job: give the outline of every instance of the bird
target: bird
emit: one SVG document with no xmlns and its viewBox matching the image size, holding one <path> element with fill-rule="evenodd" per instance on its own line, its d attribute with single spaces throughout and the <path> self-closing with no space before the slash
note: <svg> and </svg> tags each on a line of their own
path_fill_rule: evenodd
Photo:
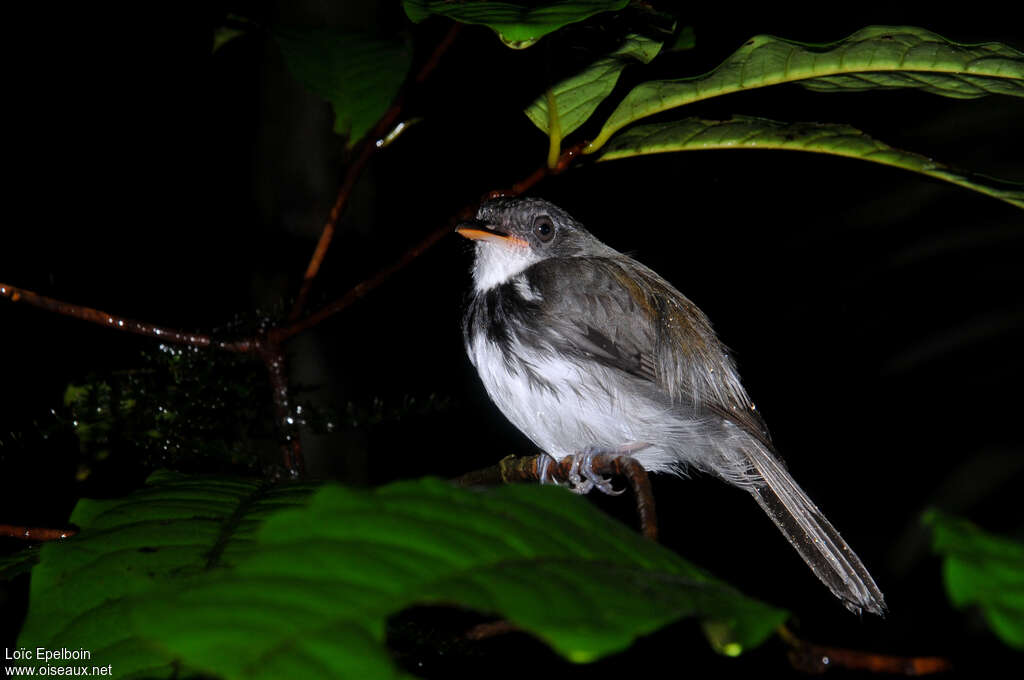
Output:
<svg viewBox="0 0 1024 680">
<path fill-rule="evenodd" d="M 457 224 L 456 233 L 475 242 L 471 294 L 462 323 L 465 348 L 490 398 L 501 412 L 539 448 L 546 463 L 573 456 L 570 483 L 579 494 L 595 489 L 611 493 L 612 485 L 589 466 L 595 453 L 630 456 L 650 472 L 687 476 L 693 471 L 706 473 L 749 492 L 819 579 L 852 613 L 886 614 L 885 598 L 861 560 L 789 473 L 775 451 L 762 418 L 743 387 L 734 360 L 718 338 L 704 312 L 652 269 L 602 243 L 566 211 L 538 197 L 494 198 L 481 203 L 475 217 Z M 542 483 L 547 481 L 547 464 L 538 466 Z"/>
</svg>

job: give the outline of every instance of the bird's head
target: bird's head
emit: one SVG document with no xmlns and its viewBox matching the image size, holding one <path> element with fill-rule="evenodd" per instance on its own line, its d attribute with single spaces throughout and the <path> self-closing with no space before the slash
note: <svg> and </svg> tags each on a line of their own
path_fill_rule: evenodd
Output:
<svg viewBox="0 0 1024 680">
<path fill-rule="evenodd" d="M 546 259 L 597 255 L 612 251 L 597 240 L 577 221 L 562 209 L 542 199 L 530 198 L 491 199 L 480 206 L 475 219 L 460 224 L 456 230 L 459 234 L 476 242 L 476 259 L 473 272 L 475 289 L 481 292 L 507 282 L 534 264 Z"/>
</svg>

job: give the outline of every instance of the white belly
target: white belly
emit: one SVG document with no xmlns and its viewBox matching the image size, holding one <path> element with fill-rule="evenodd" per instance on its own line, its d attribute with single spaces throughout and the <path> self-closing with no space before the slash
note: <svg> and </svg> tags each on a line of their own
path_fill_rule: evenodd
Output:
<svg viewBox="0 0 1024 680">
<path fill-rule="evenodd" d="M 558 459 L 593 446 L 614 450 L 642 443 L 650 445 L 633 455 L 647 470 L 679 472 L 688 462 L 695 462 L 706 445 L 706 429 L 701 422 L 681 417 L 679 410 L 641 396 L 622 373 L 595 363 L 583 366 L 553 354 L 529 350 L 515 344 L 513 366 L 509 366 L 501 349 L 480 334 L 467 349 L 489 395 L 505 416 L 542 450 Z M 530 372 L 543 379 L 531 378 Z"/>
</svg>

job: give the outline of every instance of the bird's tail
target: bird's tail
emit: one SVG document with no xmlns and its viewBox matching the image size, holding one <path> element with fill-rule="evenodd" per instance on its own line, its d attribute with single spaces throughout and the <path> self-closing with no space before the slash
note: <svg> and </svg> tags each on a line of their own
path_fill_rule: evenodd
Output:
<svg viewBox="0 0 1024 680">
<path fill-rule="evenodd" d="M 864 610 L 879 615 L 884 615 L 886 608 L 884 596 L 859 558 L 817 507 L 797 484 L 774 455 L 760 446 L 750 446 L 746 452 L 752 467 L 765 482 L 746 487 L 818 578 L 853 612 L 859 614 Z"/>
</svg>

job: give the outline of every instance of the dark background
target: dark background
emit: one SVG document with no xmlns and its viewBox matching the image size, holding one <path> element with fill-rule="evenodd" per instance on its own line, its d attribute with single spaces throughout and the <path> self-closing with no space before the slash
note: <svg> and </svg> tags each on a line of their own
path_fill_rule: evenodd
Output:
<svg viewBox="0 0 1024 680">
<path fill-rule="evenodd" d="M 813 642 L 896 654 L 947 656 L 962 670 L 998 669 L 1014 661 L 977 614 L 952 611 L 918 517 L 929 506 L 965 515 L 990 531 L 1022 538 L 1024 519 L 1017 490 L 1024 479 L 1019 435 L 1024 336 L 1024 214 L 1007 204 L 929 178 L 853 160 L 785 152 L 720 151 L 668 155 L 576 167 L 532 191 L 568 209 L 604 241 L 652 266 L 703 308 L 738 359 L 744 379 L 792 472 L 872 569 L 893 610 L 886 620 L 858 620 L 838 606 L 745 494 L 708 479 L 655 479 L 663 542 L 747 592 L 796 612 L 793 628 Z M 441 19 L 413 28 L 391 3 L 297 3 L 182 7 L 170 4 L 71 16 L 66 11 L 12 16 L 6 45 L 6 218 L 0 250 L 0 282 L 162 326 L 210 332 L 234 320 L 252 324 L 288 309 L 340 181 L 346 155 L 327 105 L 291 79 L 274 42 L 259 33 L 240 38 L 210 57 L 211 34 L 227 8 L 269 24 L 335 26 L 406 37 L 420 61 L 449 26 Z M 532 447 L 490 404 L 462 350 L 459 323 L 469 283 L 470 246 L 453 235 L 364 300 L 288 345 L 293 381 L 324 411 L 379 407 L 385 416 L 327 435 L 303 432 L 313 476 L 369 485 L 425 475 L 454 476 Z M 485 28 L 467 26 L 428 84 L 413 93 L 408 113 L 424 120 L 375 157 L 352 198 L 314 291 L 311 309 L 343 294 L 485 192 L 510 186 L 544 161 L 547 141 L 519 111 L 546 85 L 547 62 L 574 40 L 600 42 L 600 33 L 581 28 L 525 51 L 509 51 Z M 79 451 L 73 436 L 41 438 L 70 381 L 135 364 L 150 342 L 0 299 L 0 523 L 60 526 L 80 495 L 123 495 L 140 481 L 137 465 L 75 482 Z M 962 102 L 909 91 L 822 95 L 784 85 L 699 103 L 681 114 L 714 118 L 740 114 L 787 120 L 849 123 L 892 145 L 1005 179 L 1022 180 L 1022 101 L 1003 96 Z M 667 56 L 642 75 L 630 70 L 624 80 L 705 72 L 757 32 L 813 42 L 833 41 L 873 23 L 920 25 L 959 42 L 998 40 L 1021 48 L 1024 34 L 1001 17 L 882 14 L 756 16 L 681 17 L 696 28 L 697 50 Z M 468 649 L 396 639 L 412 671 L 443 676 L 456 670 L 504 668 L 511 675 L 543 665 L 560 673 L 593 673 L 596 667 L 571 667 L 522 635 Z M 778 641 L 737 661 L 714 658 L 682 623 L 599 665 L 595 670 L 632 672 L 665 663 L 724 669 L 788 668 Z M 0 594 L 8 647 L 23 613 L 26 578 Z M 631 523 L 631 498 L 593 500 Z"/>
</svg>

